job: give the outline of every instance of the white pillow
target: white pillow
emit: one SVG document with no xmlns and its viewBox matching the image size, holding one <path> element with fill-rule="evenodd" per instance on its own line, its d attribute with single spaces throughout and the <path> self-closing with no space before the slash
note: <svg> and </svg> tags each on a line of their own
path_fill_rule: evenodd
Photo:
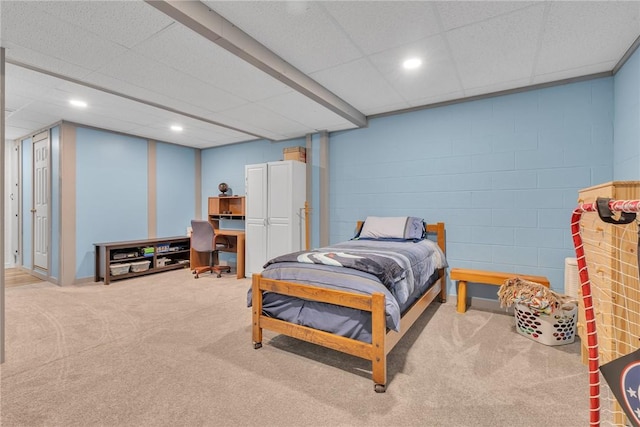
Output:
<svg viewBox="0 0 640 427">
<path fill-rule="evenodd" d="M 424 220 L 414 217 L 376 217 L 370 216 L 365 220 L 358 238 L 379 239 L 422 239 L 424 230 Z"/>
</svg>

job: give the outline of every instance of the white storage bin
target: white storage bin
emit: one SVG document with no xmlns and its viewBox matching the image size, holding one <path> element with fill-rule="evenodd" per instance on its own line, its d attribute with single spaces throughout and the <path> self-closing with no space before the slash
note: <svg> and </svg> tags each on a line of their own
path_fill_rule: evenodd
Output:
<svg viewBox="0 0 640 427">
<path fill-rule="evenodd" d="M 146 261 L 142 261 L 136 262 L 131 263 L 131 271 L 134 272 L 140 272 L 148 270 L 150 266 L 151 261 L 147 260 Z"/>
<path fill-rule="evenodd" d="M 112 276 L 115 276 L 124 274 L 128 273 L 131 265 L 130 263 L 121 263 L 117 264 L 112 264 L 109 266 L 110 270 Z"/>
<path fill-rule="evenodd" d="M 576 333 L 577 315 L 577 305 L 573 303 L 566 303 L 549 315 L 539 313 L 531 309 L 525 305 L 516 303 L 514 309 L 516 320 L 516 331 L 525 337 L 549 346 L 554 346 L 568 344 L 574 342 Z"/>
<path fill-rule="evenodd" d="M 156 267 L 163 267 L 167 265 L 170 260 L 170 258 L 163 257 L 161 258 L 157 258 L 156 261 Z"/>
</svg>

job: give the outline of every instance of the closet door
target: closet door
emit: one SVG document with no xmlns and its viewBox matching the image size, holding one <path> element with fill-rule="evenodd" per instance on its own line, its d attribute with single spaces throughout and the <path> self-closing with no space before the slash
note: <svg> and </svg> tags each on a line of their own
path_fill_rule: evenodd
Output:
<svg viewBox="0 0 640 427">
<path fill-rule="evenodd" d="M 268 163 L 268 217 L 267 260 L 293 251 L 292 242 L 292 166 L 290 161 Z"/>
<path fill-rule="evenodd" d="M 45 131 L 33 137 L 33 207 L 31 211 L 33 214 L 33 252 L 32 256 L 33 262 L 33 267 L 44 271 L 48 270 L 50 228 L 49 217 L 50 179 L 50 146 L 49 131 Z"/>
<path fill-rule="evenodd" d="M 267 259 L 267 163 L 251 165 L 245 166 L 245 238 L 245 276 L 250 278 L 253 273 L 262 272 L 263 266 Z"/>
</svg>

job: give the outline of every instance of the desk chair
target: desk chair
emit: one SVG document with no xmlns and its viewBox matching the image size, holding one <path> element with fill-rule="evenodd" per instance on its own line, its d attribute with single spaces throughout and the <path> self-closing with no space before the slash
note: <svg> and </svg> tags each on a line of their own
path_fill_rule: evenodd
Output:
<svg viewBox="0 0 640 427">
<path fill-rule="evenodd" d="M 219 236 L 215 235 L 215 231 L 211 223 L 205 220 L 192 220 L 191 223 L 192 228 L 191 243 L 192 248 L 197 252 L 209 252 L 209 266 L 195 267 L 192 271 L 196 279 L 198 278 L 200 273 L 209 271 L 217 273 L 217 277 L 221 278 L 221 271 L 230 272 L 232 267 L 226 266 L 214 265 L 214 260 L 217 256 L 218 250 L 231 248 L 230 242 L 226 236 Z"/>
</svg>

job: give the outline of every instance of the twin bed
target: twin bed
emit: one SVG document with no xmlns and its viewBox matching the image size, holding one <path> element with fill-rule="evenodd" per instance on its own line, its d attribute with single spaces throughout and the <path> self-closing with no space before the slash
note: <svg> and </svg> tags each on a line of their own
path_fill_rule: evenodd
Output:
<svg viewBox="0 0 640 427">
<path fill-rule="evenodd" d="M 263 329 L 286 335 L 369 360 L 372 364 L 372 376 L 375 392 L 386 391 L 387 375 L 386 356 L 436 297 L 443 303 L 446 299 L 445 274 L 446 263 L 445 230 L 444 223 L 426 224 L 420 219 L 409 217 L 377 218 L 370 217 L 363 223 L 359 221 L 357 239 L 314 250 L 284 255 L 269 261 L 262 273 L 253 275 L 251 288 L 248 293 L 248 303 L 252 308 L 252 339 L 256 350 L 262 346 Z"/>
</svg>

